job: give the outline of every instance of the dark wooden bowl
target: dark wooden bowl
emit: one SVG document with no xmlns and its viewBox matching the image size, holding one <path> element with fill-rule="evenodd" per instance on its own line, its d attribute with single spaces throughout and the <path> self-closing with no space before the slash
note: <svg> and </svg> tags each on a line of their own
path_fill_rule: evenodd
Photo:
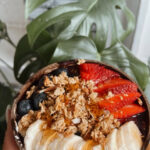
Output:
<svg viewBox="0 0 150 150">
<path fill-rule="evenodd" d="M 23 86 L 15 99 L 12 107 L 11 118 L 14 134 L 15 139 L 17 144 L 21 150 L 25 149 L 24 148 L 24 144 L 23 139 L 21 136 L 18 132 L 17 127 L 17 115 L 16 110 L 18 101 L 20 101 L 23 97 L 24 96 L 26 91 L 32 86 L 32 84 L 39 80 L 44 74 L 47 74 L 60 67 L 63 67 L 68 68 L 68 67 L 72 68 L 77 65 L 78 60 L 69 60 L 71 61 L 67 61 L 58 63 L 51 64 L 47 66 L 40 70 L 31 77 Z M 148 145 L 150 138 L 150 110 L 149 103 L 143 92 L 139 86 L 138 89 L 142 96 L 141 97 L 141 98 L 143 102 L 144 107 L 146 108 L 146 112 L 144 114 L 142 118 L 140 118 L 139 122 L 140 124 L 143 120 L 144 121 L 144 125 L 142 124 L 140 128 L 142 129 L 144 128 L 145 139 L 144 137 L 143 142 L 142 150 L 146 150 L 147 145 Z M 122 77 L 131 81 L 134 82 L 127 74 L 111 66 L 101 62 L 90 60 L 86 60 L 86 62 L 92 63 L 96 63 L 102 65 L 103 65 L 107 68 L 116 71 L 114 72 L 118 72 L 121 76 Z"/>
</svg>

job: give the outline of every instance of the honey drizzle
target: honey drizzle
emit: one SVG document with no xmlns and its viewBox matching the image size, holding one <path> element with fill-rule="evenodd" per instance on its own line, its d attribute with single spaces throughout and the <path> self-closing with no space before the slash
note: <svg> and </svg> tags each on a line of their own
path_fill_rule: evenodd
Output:
<svg viewBox="0 0 150 150">
<path fill-rule="evenodd" d="M 41 124 L 40 129 L 42 133 L 42 137 L 40 143 L 40 145 L 44 145 L 46 142 L 50 143 L 54 141 L 54 140 L 58 138 L 58 133 L 55 131 L 51 129 L 50 128 L 50 124 L 48 124 L 45 120 L 45 122 Z"/>
<path fill-rule="evenodd" d="M 58 138 L 58 134 L 54 131 L 50 129 L 48 131 L 48 129 L 44 131 L 42 137 L 41 141 L 40 142 L 41 145 L 44 145 L 48 140 L 48 143 L 50 143 L 54 141 L 54 140 Z"/>
<path fill-rule="evenodd" d="M 87 140 L 82 149 L 83 150 L 93 150 L 93 147 L 99 144 L 97 144 L 97 143 L 92 140 Z"/>
<path fill-rule="evenodd" d="M 87 103 L 86 108 L 90 110 L 94 118 L 96 119 L 101 116 L 103 115 L 104 111 L 103 109 L 99 109 L 99 105 L 96 103 L 90 103 L 92 104 L 88 104 Z"/>
<path fill-rule="evenodd" d="M 71 150 L 75 150 L 73 146 L 72 146 L 68 149 Z"/>
</svg>

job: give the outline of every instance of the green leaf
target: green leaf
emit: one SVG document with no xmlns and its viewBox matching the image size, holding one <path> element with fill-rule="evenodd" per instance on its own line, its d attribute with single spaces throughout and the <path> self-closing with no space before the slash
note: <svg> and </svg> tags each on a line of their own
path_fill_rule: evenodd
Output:
<svg viewBox="0 0 150 150">
<path fill-rule="evenodd" d="M 60 21 L 56 23 L 48 28 L 47 27 L 47 31 L 50 33 L 50 37 L 53 39 L 55 39 L 65 28 L 69 25 L 70 21 L 64 21 L 66 22 L 62 21 Z"/>
<path fill-rule="evenodd" d="M 2 150 L 3 142 L 6 128 L 6 123 L 5 119 L 1 120 L 0 121 L 0 150 Z"/>
<path fill-rule="evenodd" d="M 12 104 L 13 100 L 13 98 L 11 90 L 9 87 L 4 85 L 5 84 L 0 83 L 0 149 L 2 149 L 3 142 L 6 128 L 5 113 L 7 105 Z"/>
<path fill-rule="evenodd" d="M 26 1 L 25 5 L 26 3 L 25 8 L 25 15 L 27 19 L 30 14 L 31 13 L 43 3 L 48 0 L 26 0 Z"/>
<path fill-rule="evenodd" d="M 50 59 L 50 63 L 55 62 L 67 60 L 79 58 L 89 59 L 94 60 L 98 60 L 99 62 L 100 58 L 100 54 L 97 51 L 97 49 L 93 41 L 91 40 L 87 37 L 77 36 L 79 37 L 75 37 L 67 41 L 61 41 L 58 45 L 55 51 L 51 60 Z"/>
<path fill-rule="evenodd" d="M 149 80 L 145 89 L 144 92 L 149 101 L 150 104 L 150 78 L 149 76 Z"/>
<path fill-rule="evenodd" d="M 45 30 L 40 36 L 32 49 L 29 44 L 27 35 L 24 36 L 19 42 L 16 49 L 14 60 L 14 74 L 17 80 L 21 83 L 25 83 L 29 77 L 43 67 L 48 64 L 49 60 L 51 57 L 54 51 L 57 44 L 57 40 L 52 40 L 52 42 L 50 36 Z"/>
<path fill-rule="evenodd" d="M 145 89 L 144 92 L 146 96 L 149 101 L 150 104 L 150 76 L 149 74 L 149 79 Z M 148 66 L 150 72 L 150 59 L 148 59 Z"/>
<path fill-rule="evenodd" d="M 0 121 L 5 113 L 6 107 L 8 104 L 11 104 L 13 99 L 12 94 L 10 88 L 6 86 L 1 83 L 0 84 L 0 108 L 1 106 L 0 113 Z"/>
<path fill-rule="evenodd" d="M 25 62 L 29 61 L 35 54 L 34 53 L 31 49 L 28 43 L 28 40 L 26 34 L 19 42 L 16 49 L 14 60 L 14 74 L 16 78 L 20 83 L 24 83 L 27 79 L 27 77 L 24 79 L 22 79 L 21 75 L 22 75 L 20 71 Z"/>
<path fill-rule="evenodd" d="M 5 23 L 0 20 L 0 40 L 5 39 L 7 36 L 7 27 Z"/>
<path fill-rule="evenodd" d="M 122 43 L 118 42 L 118 43 L 111 47 L 102 51 L 101 56 L 102 54 L 101 60 L 105 62 L 118 68 L 125 72 L 130 76 L 139 84 L 142 89 L 146 89 L 145 88 L 148 82 L 149 78 L 149 71 L 148 66 L 135 57 Z"/>
<path fill-rule="evenodd" d="M 108 40 L 108 37 L 111 37 L 110 41 L 110 45 L 114 44 L 118 39 L 123 40 L 134 28 L 135 20 L 132 13 L 131 12 L 127 7 L 125 1 L 126 0 L 85 0 L 80 0 L 79 2 L 62 5 L 51 9 L 47 11 L 41 15 L 29 24 L 27 28 L 28 32 L 29 42 L 32 46 L 42 31 L 56 23 L 63 21 L 65 22 L 68 21 L 70 22 L 67 27 L 63 30 L 57 38 L 60 39 L 68 39 L 73 37 L 74 35 L 89 36 L 94 40 L 99 50 L 100 51 L 104 49 Z M 126 17 L 128 21 L 126 30 L 124 29 L 119 16 L 118 13 L 118 7 L 123 12 Z M 92 28 L 93 30 L 93 25 L 95 25 L 95 31 L 93 34 Z"/>
</svg>

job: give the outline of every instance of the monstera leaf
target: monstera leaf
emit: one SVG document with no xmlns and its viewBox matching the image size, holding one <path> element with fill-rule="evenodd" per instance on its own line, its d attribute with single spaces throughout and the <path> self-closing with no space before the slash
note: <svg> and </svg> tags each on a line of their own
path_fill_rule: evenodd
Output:
<svg viewBox="0 0 150 150">
<path fill-rule="evenodd" d="M 34 73 L 41 68 L 46 65 L 47 65 L 58 43 L 58 40 L 54 38 L 57 35 L 62 31 L 64 27 L 68 25 L 68 22 L 62 23 L 64 22 L 59 22 L 59 24 L 56 29 L 55 24 L 49 28 L 45 31 L 42 32 L 36 41 L 33 47 L 31 48 L 29 44 L 27 35 L 23 36 L 21 40 L 19 42 L 16 49 L 14 60 L 14 74 L 17 80 L 21 83 L 25 83 L 25 82 L 30 76 L 30 75 Z"/>
<path fill-rule="evenodd" d="M 57 40 L 52 40 L 47 32 L 43 32 L 35 44 L 33 48 L 30 47 L 27 36 L 26 34 L 19 42 L 17 46 L 15 55 L 14 60 L 14 74 L 17 80 L 21 83 L 25 83 L 25 82 L 32 74 L 36 72 L 41 68 L 48 64 L 49 60 L 51 57 L 55 49 L 57 44 Z"/>
<path fill-rule="evenodd" d="M 102 51 L 101 55 L 102 61 L 114 66 L 120 69 L 125 72 L 131 77 L 140 85 L 142 89 L 146 89 L 145 88 L 149 80 L 149 70 L 148 66 L 135 57 L 128 49 L 128 48 L 123 45 L 123 44 L 118 41 L 118 43 L 111 47 Z"/>
<path fill-rule="evenodd" d="M 50 59 L 50 63 L 72 59 L 82 58 L 86 59 L 97 60 L 99 61 L 100 60 L 100 56 L 95 45 L 93 41 L 86 37 L 78 36 L 80 37 L 75 37 L 69 40 L 60 42 L 57 47 L 53 55 L 51 61 Z"/>
<path fill-rule="evenodd" d="M 150 104 L 150 91 L 149 93 L 150 89 L 150 77 L 149 75 L 149 79 L 144 92 L 145 92 L 146 97 L 148 98 Z M 148 66 L 150 72 L 150 58 L 148 61 Z"/>
<path fill-rule="evenodd" d="M 123 39 L 133 30 L 134 26 L 134 18 L 132 14 L 126 5 L 125 0 L 85 0 L 80 0 L 77 2 L 71 3 L 59 6 L 51 9 L 47 11 L 34 20 L 29 24 L 27 28 L 29 40 L 29 43 L 33 46 L 37 38 L 38 38 L 42 31 L 51 26 L 54 24 L 59 24 L 60 21 L 65 21 L 63 22 L 69 21 L 69 22 L 68 26 L 64 28 L 64 30 L 55 38 L 66 40 L 71 38 L 76 35 L 87 36 L 91 37 L 94 41 L 99 50 L 100 51 L 104 49 L 108 40 L 108 37 L 111 37 L 110 41 L 110 45 L 114 44 L 118 39 L 122 40 Z M 118 14 L 118 10 L 119 10 L 124 13 L 125 16 L 128 21 L 127 23 L 127 27 L 128 28 L 124 29 L 120 18 Z"/>
<path fill-rule="evenodd" d="M 79 36 L 81 37 L 75 37 L 70 40 L 61 42 L 56 49 L 50 62 L 62 61 L 70 59 L 78 58 L 82 58 L 89 59 L 98 60 L 114 66 L 115 67 L 120 69 L 125 72 L 139 84 L 142 89 L 146 89 L 145 88 L 149 80 L 149 69 L 147 65 L 146 65 L 135 57 L 122 43 L 118 41 L 117 44 L 113 45 L 113 46 L 103 50 L 100 54 L 98 51 L 98 49 L 97 49 L 95 44 L 89 38 Z"/>
<path fill-rule="evenodd" d="M 132 14 L 126 5 L 125 0 L 79 0 L 81 1 L 74 2 L 67 4 L 58 6 L 48 10 L 34 20 L 27 26 L 27 34 L 19 43 L 16 50 L 14 67 L 15 75 L 18 81 L 24 83 L 28 79 L 30 75 L 49 63 L 76 58 L 81 58 L 92 59 L 102 61 L 115 66 L 126 72 L 144 89 L 148 81 L 149 73 L 148 67 L 138 59 L 134 57 L 132 53 L 123 45 L 121 41 L 133 30 L 134 26 L 134 18 Z M 35 4 L 32 0 L 30 1 L 31 9 L 27 7 L 26 8 L 29 14 L 31 12 L 36 8 L 44 2 L 44 0 L 37 0 Z M 127 22 L 126 28 L 123 27 L 118 11 L 122 12 L 126 16 Z"/>
<path fill-rule="evenodd" d="M 34 10 L 38 7 L 43 3 L 48 0 L 26 0 L 26 4 L 25 8 L 26 6 L 25 10 L 25 14 L 26 18 L 30 15 L 29 14 L 33 12 L 33 10 Z"/>
<path fill-rule="evenodd" d="M 150 78 L 149 76 L 149 80 L 144 92 L 149 101 L 150 104 L 150 91 L 149 93 L 150 89 Z"/>
</svg>

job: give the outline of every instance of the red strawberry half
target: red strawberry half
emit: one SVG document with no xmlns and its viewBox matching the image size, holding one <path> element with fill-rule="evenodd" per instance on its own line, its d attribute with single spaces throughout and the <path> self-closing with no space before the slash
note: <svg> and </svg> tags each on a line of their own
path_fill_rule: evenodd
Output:
<svg viewBox="0 0 150 150">
<path fill-rule="evenodd" d="M 96 89 L 96 93 L 97 92 L 101 94 L 105 92 L 110 91 L 114 94 L 120 94 L 132 92 L 136 92 L 137 90 L 137 85 L 134 83 L 128 80 L 123 79 L 119 78 L 115 78 L 117 79 L 108 80 L 105 82 L 103 83 L 105 84 L 100 84 L 98 85 L 98 89 Z"/>
<path fill-rule="evenodd" d="M 99 104 L 100 108 L 103 108 L 110 111 L 110 112 L 115 111 L 121 108 L 126 105 L 132 104 L 135 100 L 141 96 L 141 94 L 137 92 L 133 92 L 135 93 L 122 94 L 116 95 L 114 97 L 104 100 L 100 101 Z"/>
<path fill-rule="evenodd" d="M 119 119 L 128 118 L 134 115 L 144 112 L 146 110 L 144 108 L 136 104 L 130 104 L 132 105 L 127 105 L 123 107 L 117 111 L 112 113 L 114 116 L 114 117 Z"/>
<path fill-rule="evenodd" d="M 119 77 L 121 76 L 117 73 L 109 69 L 107 69 L 103 66 L 98 65 L 100 64 L 90 63 L 83 63 L 85 64 L 81 64 L 80 67 L 80 75 L 82 79 L 88 80 L 92 80 L 98 82 L 96 83 L 100 82 L 101 83 L 109 79 L 116 78 L 114 77 Z"/>
</svg>

